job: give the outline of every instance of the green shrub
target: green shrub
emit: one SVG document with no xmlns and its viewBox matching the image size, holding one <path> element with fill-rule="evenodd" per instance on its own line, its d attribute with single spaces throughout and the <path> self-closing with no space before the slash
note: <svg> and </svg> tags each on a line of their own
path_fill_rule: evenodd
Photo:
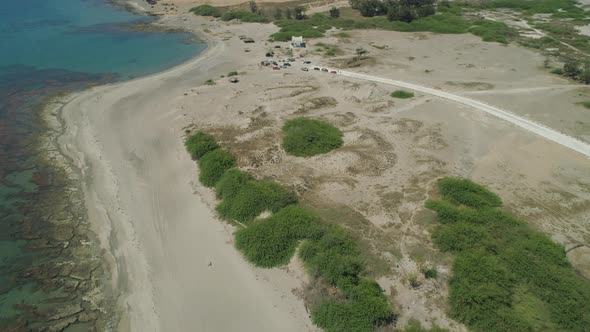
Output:
<svg viewBox="0 0 590 332">
<path fill-rule="evenodd" d="M 555 68 L 550 71 L 553 74 L 559 75 L 563 75 L 564 73 L 563 69 L 561 68 Z"/>
<path fill-rule="evenodd" d="M 437 278 L 438 274 L 438 271 L 434 268 L 426 268 L 421 271 L 426 279 L 433 279 Z"/>
<path fill-rule="evenodd" d="M 422 327 L 420 323 L 418 321 L 414 320 L 410 320 L 406 326 L 400 331 L 403 332 L 449 332 L 449 330 L 435 326 L 430 327 L 432 328 L 426 328 Z"/>
<path fill-rule="evenodd" d="M 199 166 L 200 170 L 199 179 L 202 184 L 208 187 L 211 187 L 215 186 L 226 170 L 227 170 L 235 166 L 235 158 L 229 153 L 221 149 L 216 149 L 205 154 L 199 161 Z"/>
<path fill-rule="evenodd" d="M 518 319 L 511 309 L 513 291 L 516 280 L 512 279 L 509 272 L 497 257 L 488 254 L 482 251 L 472 251 L 458 256 L 453 267 L 453 276 L 450 282 L 449 300 L 451 308 L 451 315 L 455 318 L 466 323 L 478 331 L 530 331 L 522 321 Z"/>
<path fill-rule="evenodd" d="M 223 175 L 218 182 L 216 186 L 216 192 L 218 199 L 234 198 L 239 192 L 248 182 L 253 180 L 252 176 L 238 169 L 233 168 L 226 171 Z"/>
<path fill-rule="evenodd" d="M 527 14 L 551 13 L 556 17 L 579 18 L 585 18 L 586 16 L 583 9 L 578 6 L 576 0 L 541 0 L 529 1 L 507 0 L 495 0 L 482 3 L 485 8 L 508 8 L 522 11 Z"/>
<path fill-rule="evenodd" d="M 391 93 L 391 97 L 403 99 L 413 98 L 414 97 L 414 93 L 401 90 L 397 90 Z"/>
<path fill-rule="evenodd" d="M 489 235 L 486 231 L 485 227 L 478 225 L 461 222 L 455 222 L 444 227 L 440 227 L 436 229 L 432 236 L 435 243 L 441 250 L 446 251 L 457 252 L 484 246 L 488 245 L 491 241 Z"/>
<path fill-rule="evenodd" d="M 587 109 L 590 109 L 590 101 L 586 101 L 579 103 Z"/>
<path fill-rule="evenodd" d="M 271 37 L 274 41 L 289 41 L 292 36 L 302 36 L 305 38 L 316 38 L 324 36 L 324 33 L 332 27 L 328 17 L 322 14 L 315 14 L 307 19 L 301 20 L 289 19 L 277 20 L 273 22 L 281 28 L 279 32 L 272 34 Z"/>
<path fill-rule="evenodd" d="M 380 286 L 372 280 L 362 279 L 359 284 L 351 288 L 346 293 L 347 300 L 341 302 L 333 300 L 322 302 L 316 305 L 312 309 L 312 319 L 315 324 L 328 332 L 361 331 L 373 331 L 375 327 L 383 325 L 391 321 L 394 317 L 390 306 Z"/>
<path fill-rule="evenodd" d="M 564 249 L 545 235 L 533 230 L 510 214 L 499 209 L 501 202 L 500 198 L 483 187 L 465 179 L 445 178 L 438 182 L 438 188 L 445 201 L 429 201 L 426 205 L 437 212 L 441 223 L 433 233 L 433 241 L 442 250 L 457 253 L 449 286 L 449 300 L 452 317 L 464 323 L 473 331 L 531 331 L 542 330 L 585 331 L 590 324 L 590 284 L 575 273 L 567 260 Z"/>
<path fill-rule="evenodd" d="M 331 227 L 319 238 L 305 241 L 302 246 L 300 252 L 300 256 L 304 262 L 306 267 L 312 276 L 317 277 L 322 277 L 330 283 L 344 290 L 358 283 L 360 273 L 363 271 L 364 267 L 360 256 L 360 252 L 355 242 L 347 232 L 341 228 L 337 227 Z"/>
<path fill-rule="evenodd" d="M 323 121 L 303 118 L 299 118 L 287 121 L 283 127 L 283 147 L 288 153 L 297 156 L 311 156 L 328 152 L 339 147 L 343 144 L 342 133 L 339 129 Z"/>
<path fill-rule="evenodd" d="M 477 211 L 473 209 L 465 207 L 455 205 L 445 200 L 428 200 L 424 205 L 429 209 L 436 211 L 438 219 L 441 223 L 447 223 L 459 221 L 475 221 L 479 217 Z"/>
<path fill-rule="evenodd" d="M 190 9 L 190 12 L 194 13 L 195 15 L 204 16 L 221 17 L 222 14 L 220 9 L 217 8 L 209 5 L 201 5 Z"/>
<path fill-rule="evenodd" d="M 227 77 L 237 76 L 238 74 L 238 72 L 236 71 L 231 71 L 233 72 L 229 72 L 227 75 Z"/>
<path fill-rule="evenodd" d="M 457 178 L 446 177 L 438 181 L 439 191 L 443 197 L 453 203 L 467 206 L 475 208 L 490 207 L 496 207 L 501 205 L 502 203 L 499 197 L 495 194 L 491 192 L 484 187 L 469 180 Z"/>
<path fill-rule="evenodd" d="M 482 19 L 474 22 L 472 27 L 468 29 L 469 32 L 477 36 L 481 37 L 483 41 L 488 42 L 497 42 L 507 44 L 510 38 L 517 35 L 514 29 L 509 27 L 505 23 L 501 22 L 494 21 Z"/>
<path fill-rule="evenodd" d="M 218 149 L 220 145 L 218 145 L 213 137 L 201 131 L 198 131 L 193 135 L 189 137 L 185 143 L 186 149 L 190 154 L 192 158 L 196 160 L 201 158 L 202 156 L 211 151 Z"/>
<path fill-rule="evenodd" d="M 321 233 L 320 222 L 317 216 L 300 207 L 294 206 L 290 206 L 282 209 L 268 218 L 260 221 L 246 228 L 240 229 L 236 234 L 235 243 L 238 250 L 242 251 L 246 258 L 256 266 L 265 267 L 273 267 L 287 264 L 293 255 L 297 246 L 301 240 L 308 238 L 313 238 L 318 237 Z"/>
<path fill-rule="evenodd" d="M 358 19 L 333 18 L 319 12 L 304 20 L 282 19 L 273 22 L 282 29 L 270 37 L 276 41 L 289 41 L 292 35 L 302 36 L 306 38 L 314 38 L 323 37 L 326 31 L 332 28 L 347 29 L 375 29 L 405 32 L 429 32 L 449 34 L 458 34 L 471 32 L 482 37 L 486 41 L 495 41 L 505 43 L 512 37 L 516 35 L 513 29 L 502 23 L 489 20 L 471 20 L 462 16 L 462 12 L 459 5 L 452 5 L 438 14 L 416 19 L 409 23 L 398 21 L 390 21 L 384 17 L 375 17 Z"/>
<path fill-rule="evenodd" d="M 216 208 L 221 218 L 231 221 L 236 220 L 242 223 L 248 223 L 252 221 L 262 213 L 266 211 L 276 212 L 288 205 L 296 203 L 297 199 L 294 193 L 287 190 L 280 185 L 272 181 L 264 180 L 250 180 L 245 182 L 237 192 L 232 196 L 226 196 Z M 230 188 L 229 180 L 227 185 L 223 185 L 224 188 Z"/>
<path fill-rule="evenodd" d="M 255 22 L 264 23 L 269 22 L 267 18 L 261 15 L 255 13 L 244 11 L 231 11 L 233 12 L 228 12 L 224 13 L 221 17 L 221 20 L 226 21 L 237 19 L 243 22 Z"/>
</svg>

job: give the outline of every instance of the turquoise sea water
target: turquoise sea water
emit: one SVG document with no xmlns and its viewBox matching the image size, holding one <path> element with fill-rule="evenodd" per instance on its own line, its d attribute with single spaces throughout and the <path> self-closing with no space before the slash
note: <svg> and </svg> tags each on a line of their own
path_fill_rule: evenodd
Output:
<svg viewBox="0 0 590 332">
<path fill-rule="evenodd" d="M 206 44 L 193 42 L 190 35 L 181 33 L 148 33 L 129 28 L 134 24 L 149 22 L 152 18 L 135 15 L 113 5 L 107 0 L 20 0 L 16 1 L 3 1 L 0 7 L 0 331 L 9 329 L 27 331 L 41 329 L 48 318 L 45 313 L 53 314 L 50 309 L 66 303 L 71 306 L 78 303 L 77 293 L 89 286 L 76 278 L 81 272 L 70 275 L 66 268 L 55 269 L 76 239 L 63 230 L 57 233 L 47 221 L 74 216 L 64 210 L 81 210 L 79 203 L 61 202 L 64 182 L 58 178 L 52 168 L 40 162 L 36 145 L 36 139 L 43 126 L 38 120 L 37 114 L 46 99 L 57 94 L 79 90 L 92 85 L 128 79 L 157 72 L 185 61 L 204 50 Z M 67 323 L 67 317 L 57 321 Z M 80 325 L 77 330 L 84 330 L 84 326 Z"/>
<path fill-rule="evenodd" d="M 204 48 L 203 44 L 188 44 L 182 43 L 190 38 L 186 34 L 158 34 L 139 32 L 129 32 L 124 25 L 135 22 L 149 22 L 150 18 L 135 15 L 113 6 L 107 0 L 61 0 L 57 1 L 37 0 L 20 0 L 18 1 L 4 1 L 0 9 L 0 41 L 2 45 L 0 55 L 0 66 L 21 65 L 33 66 L 37 69 L 62 69 L 87 73 L 114 73 L 128 77 L 156 72 L 188 59 Z"/>
</svg>

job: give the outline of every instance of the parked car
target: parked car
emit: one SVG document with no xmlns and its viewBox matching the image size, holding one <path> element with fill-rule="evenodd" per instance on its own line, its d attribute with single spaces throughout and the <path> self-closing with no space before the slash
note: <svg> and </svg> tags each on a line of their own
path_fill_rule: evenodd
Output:
<svg viewBox="0 0 590 332">
<path fill-rule="evenodd" d="M 322 68 L 321 71 L 324 72 L 328 72 L 328 69 L 326 68 Z"/>
<path fill-rule="evenodd" d="M 333 70 L 329 72 L 332 74 L 336 74 L 337 72 Z"/>
<path fill-rule="evenodd" d="M 303 66 L 302 71 L 308 71 L 310 70 L 306 67 L 304 67 Z"/>
<path fill-rule="evenodd" d="M 314 67 L 313 69 L 317 71 L 321 70 L 320 69 L 319 67 Z"/>
<path fill-rule="evenodd" d="M 278 66 L 273 66 L 272 70 L 273 69 L 274 70 L 278 70 L 282 69 Z"/>
</svg>

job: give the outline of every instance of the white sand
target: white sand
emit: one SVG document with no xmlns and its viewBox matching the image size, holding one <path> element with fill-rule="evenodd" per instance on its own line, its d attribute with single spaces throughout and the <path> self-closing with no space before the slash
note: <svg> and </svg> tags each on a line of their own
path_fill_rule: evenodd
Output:
<svg viewBox="0 0 590 332">
<path fill-rule="evenodd" d="M 242 56 L 244 45 L 235 36 L 231 41 L 216 43 L 197 59 L 160 74 L 124 83 L 94 88 L 74 96 L 61 110 L 66 129 L 59 140 L 60 147 L 80 171 L 89 217 L 112 264 L 114 289 L 121 291 L 120 303 L 125 311 L 118 330 L 143 331 L 304 331 L 313 329 L 302 301 L 292 294 L 292 290 L 302 285 L 300 279 L 282 270 L 259 270 L 249 265 L 233 247 L 231 228 L 217 219 L 195 190 L 207 195 L 212 193 L 196 185 L 197 166 L 185 151 L 183 145 L 183 128 L 192 121 L 171 103 L 186 91 L 201 84 L 207 79 L 235 69 L 244 63 L 256 61 Z M 259 41 L 250 48 L 264 48 L 262 41 L 273 27 L 250 25 L 248 33 Z M 171 18 L 198 27 L 203 23 L 189 15 L 186 20 Z M 237 27 L 235 32 L 244 33 L 245 27 Z"/>
</svg>

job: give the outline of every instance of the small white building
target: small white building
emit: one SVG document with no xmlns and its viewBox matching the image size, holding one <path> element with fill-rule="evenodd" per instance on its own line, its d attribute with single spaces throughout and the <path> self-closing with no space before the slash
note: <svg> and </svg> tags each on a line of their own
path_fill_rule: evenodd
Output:
<svg viewBox="0 0 590 332">
<path fill-rule="evenodd" d="M 291 42 L 290 44 L 292 48 L 305 48 L 306 46 L 306 44 L 302 36 L 296 37 L 297 36 L 292 36 Z"/>
</svg>

